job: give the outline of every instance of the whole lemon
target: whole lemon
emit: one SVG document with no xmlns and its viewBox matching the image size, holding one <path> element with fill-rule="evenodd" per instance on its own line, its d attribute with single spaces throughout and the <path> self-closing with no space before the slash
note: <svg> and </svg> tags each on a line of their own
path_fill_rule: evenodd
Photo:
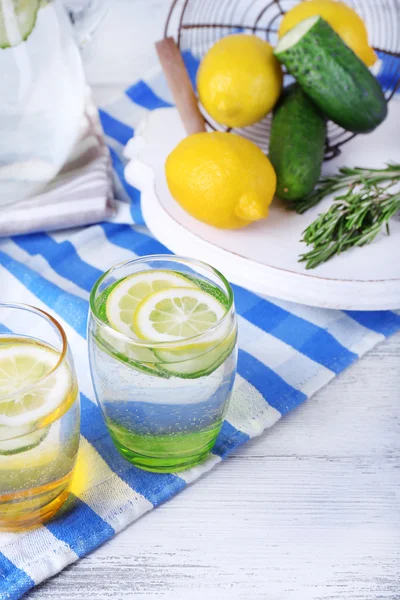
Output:
<svg viewBox="0 0 400 600">
<path fill-rule="evenodd" d="M 183 139 L 167 158 L 165 168 L 168 187 L 175 200 L 192 216 L 208 224 L 218 228 L 234 229 L 243 227 L 254 221 L 267 217 L 269 206 L 272 201 L 276 187 L 276 176 L 270 161 L 253 142 L 231 133 L 220 132 L 194 134 Z"/>
<path fill-rule="evenodd" d="M 222 38 L 210 49 L 201 62 L 197 77 L 197 85 L 200 101 L 208 112 L 218 123 L 231 127 L 244 127 L 256 123 L 272 110 L 280 95 L 282 87 L 282 72 L 280 64 L 273 54 L 273 49 L 268 43 L 253 35 L 235 34 Z"/>
<path fill-rule="evenodd" d="M 280 24 L 278 35 L 280 38 L 301 21 L 312 16 L 319 16 L 326 20 L 342 39 L 367 66 L 371 66 L 376 62 L 377 57 L 372 47 L 369 46 L 367 29 L 362 19 L 353 8 L 346 4 L 337 0 L 306 0 L 298 4 L 293 8 L 287 12 Z"/>
</svg>

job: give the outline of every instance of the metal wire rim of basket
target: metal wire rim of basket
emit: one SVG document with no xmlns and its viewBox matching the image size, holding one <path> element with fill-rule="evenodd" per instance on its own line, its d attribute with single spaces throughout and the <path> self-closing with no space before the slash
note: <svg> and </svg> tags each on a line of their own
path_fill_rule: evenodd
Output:
<svg viewBox="0 0 400 600">
<path fill-rule="evenodd" d="M 273 45 L 277 44 L 277 33 L 281 18 L 300 0 L 173 0 L 164 30 L 165 37 L 174 36 L 183 55 L 188 52 L 199 61 L 213 44 L 223 36 L 238 32 L 250 33 L 261 37 Z M 369 41 L 378 54 L 379 59 L 377 75 L 383 88 L 388 103 L 400 86 L 400 0 L 347 0 L 347 4 L 351 5 L 360 15 L 366 24 L 369 34 Z M 357 135 L 348 131 L 329 121 L 327 133 L 325 160 L 329 160 L 339 155 L 341 146 Z M 264 151 L 268 151 L 268 142 L 271 119 L 269 114 L 265 119 L 255 125 L 234 131 L 250 139 L 259 145 Z M 214 121 L 200 105 L 207 124 L 214 130 L 231 130 Z M 290 81 L 290 75 L 284 74 L 284 85 Z"/>
</svg>

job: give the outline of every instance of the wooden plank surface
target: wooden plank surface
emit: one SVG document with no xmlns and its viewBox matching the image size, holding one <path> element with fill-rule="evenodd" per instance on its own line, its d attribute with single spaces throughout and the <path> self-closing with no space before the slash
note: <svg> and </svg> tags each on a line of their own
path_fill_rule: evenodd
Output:
<svg viewBox="0 0 400 600">
<path fill-rule="evenodd" d="M 263 436 L 241 448 L 235 455 L 171 501 L 141 519 L 95 552 L 27 595 L 28 600 L 173 600 L 378 600 L 400 600 L 400 334 L 382 344 Z M 150 61 L 152 42 L 160 36 L 169 0 L 112 0 L 110 17 L 104 22 L 92 52 L 93 60 L 87 71 L 98 99 L 105 102 L 143 73 Z"/>
<path fill-rule="evenodd" d="M 330 600 L 398 600 L 400 595 L 400 403 L 400 334 L 382 344 L 267 433 L 243 447 L 231 458 L 168 503 L 142 518 L 111 541 L 28 595 L 29 599 L 81 600 L 85 599 L 180 600 Z"/>
</svg>

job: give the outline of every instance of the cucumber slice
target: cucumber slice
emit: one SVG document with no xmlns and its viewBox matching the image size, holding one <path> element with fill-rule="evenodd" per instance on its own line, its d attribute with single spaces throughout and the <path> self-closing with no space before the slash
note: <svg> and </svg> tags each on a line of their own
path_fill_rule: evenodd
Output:
<svg viewBox="0 0 400 600">
<path fill-rule="evenodd" d="M 237 332 L 235 330 L 219 344 L 209 349 L 192 347 L 192 349 L 187 349 L 180 351 L 168 350 L 158 350 L 154 352 L 162 362 L 158 364 L 158 368 L 161 372 L 165 372 L 170 376 L 174 376 L 186 379 L 195 379 L 209 375 L 222 365 L 234 350 L 237 338 Z"/>
<path fill-rule="evenodd" d="M 269 148 L 269 157 L 277 175 L 277 185 L 276 194 L 281 200 L 295 201 L 303 198 L 312 191 L 320 176 L 324 155 L 326 132 L 326 125 L 325 118 L 310 98 L 306 95 L 298 84 L 293 84 L 286 88 L 284 93 L 274 112 L 272 123 Z"/>
<path fill-rule="evenodd" d="M 347 130 L 357 133 L 366 133 L 376 128 L 387 116 L 387 104 L 379 83 L 365 65 L 321 17 L 313 16 L 301 22 L 282 37 L 274 52 L 276 56 L 296 79 L 306 93 L 330 119 Z"/>
<path fill-rule="evenodd" d="M 109 337 L 105 331 L 99 330 L 93 337 L 95 342 L 101 350 L 113 358 L 127 365 L 140 372 L 163 378 L 168 378 L 169 374 L 165 372 L 161 372 L 158 368 L 158 359 L 155 354 L 151 349 L 138 347 L 123 341 L 117 342 L 114 337 Z"/>
<path fill-rule="evenodd" d="M 41 4 L 40 0 L 0 0 L 0 48 L 7 48 L 16 46 L 28 38 L 34 27 L 36 22 L 37 14 Z"/>
<path fill-rule="evenodd" d="M 50 427 L 51 426 L 47 426 L 38 430 L 31 432 L 32 426 L 24 426 L 26 427 L 14 428 L 14 437 L 11 439 L 1 439 L 2 436 L 10 434 L 10 428 L 1 427 L 0 432 L 0 455 L 12 455 L 21 453 L 32 449 L 37 446 L 47 437 Z M 2 432 L 4 428 L 7 432 Z"/>
</svg>

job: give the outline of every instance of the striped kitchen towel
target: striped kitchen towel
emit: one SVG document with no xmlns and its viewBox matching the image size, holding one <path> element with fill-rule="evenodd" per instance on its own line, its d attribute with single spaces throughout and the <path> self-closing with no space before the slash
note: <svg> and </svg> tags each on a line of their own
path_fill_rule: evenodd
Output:
<svg viewBox="0 0 400 600">
<path fill-rule="evenodd" d="M 15 600 L 31 588 L 89 552 L 145 513 L 173 496 L 232 453 L 240 445 L 258 435 L 300 404 L 380 341 L 400 329 L 400 311 L 373 312 L 339 311 L 313 308 L 261 297 L 235 285 L 234 290 L 240 330 L 238 373 L 230 409 L 214 450 L 206 462 L 179 475 L 147 473 L 136 468 L 122 458 L 114 448 L 96 403 L 90 378 L 87 354 L 86 331 L 89 292 L 101 273 L 115 263 L 139 256 L 168 251 L 145 230 L 140 209 L 140 193 L 124 180 L 123 147 L 134 133 L 135 127 L 147 111 L 171 105 L 171 99 L 162 76 L 158 74 L 129 88 L 121 99 L 100 113 L 113 164 L 116 188 L 120 199 L 117 215 L 113 220 L 92 226 L 50 234 L 40 233 L 0 239 L 0 299 L 33 304 L 53 313 L 65 327 L 75 359 L 82 399 L 82 432 L 80 454 L 71 495 L 75 500 L 73 508 L 46 525 L 26 533 L 0 533 L 0 600 Z M 196 61 L 188 55 L 187 64 L 196 66 Z"/>
</svg>

